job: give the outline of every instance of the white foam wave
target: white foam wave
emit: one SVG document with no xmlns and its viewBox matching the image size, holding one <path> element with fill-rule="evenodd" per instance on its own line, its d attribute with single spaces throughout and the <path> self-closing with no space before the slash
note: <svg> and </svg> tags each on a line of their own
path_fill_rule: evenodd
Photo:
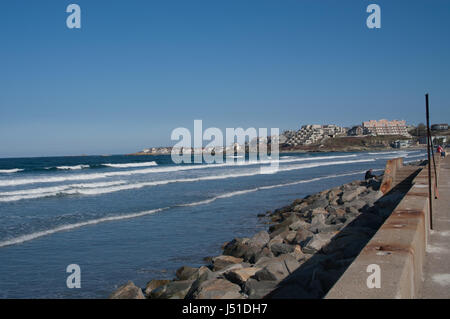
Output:
<svg viewBox="0 0 450 319">
<path fill-rule="evenodd" d="M 90 165 L 86 165 L 80 164 L 81 165 L 67 166 L 57 166 L 56 168 L 60 170 L 78 170 L 88 168 L 90 167 Z"/>
<path fill-rule="evenodd" d="M 70 230 L 81 227 L 105 222 L 122 220 L 140 217 L 169 209 L 173 207 L 163 207 L 165 208 L 160 208 L 136 213 L 100 218 L 82 222 L 60 226 L 55 228 L 17 237 L 0 242 L 0 248 L 3 247 L 18 244 L 41 237 L 50 235 L 58 232 Z M 307 180 L 303 180 L 281 184 L 258 187 L 244 190 L 229 192 L 204 200 L 188 203 L 175 205 L 174 207 L 188 206 L 197 206 L 211 203 L 219 199 L 228 198 L 262 190 L 277 188 L 312 182 L 327 179 L 355 175 L 364 173 L 364 171 L 357 171 L 359 172 L 354 172 L 324 176 Z"/>
<path fill-rule="evenodd" d="M 85 189 L 107 187 L 124 184 L 127 183 L 124 181 L 116 181 L 112 182 L 89 183 L 75 184 L 65 185 L 50 187 L 44 187 L 38 188 L 4 192 L 0 192 L 0 202 L 7 202 L 16 201 L 24 199 L 32 199 L 55 196 L 60 195 L 72 194 L 76 194 L 77 189 Z"/>
<path fill-rule="evenodd" d="M 137 213 L 122 215 L 106 217 L 77 223 L 60 226 L 55 228 L 26 235 L 21 236 L 4 241 L 0 242 L 0 248 L 3 247 L 21 243 L 35 239 L 41 237 L 50 235 L 58 232 L 70 230 L 84 226 L 93 225 L 104 222 L 114 221 L 134 218 L 152 214 L 168 209 L 170 207 L 166 207 Z"/>
<path fill-rule="evenodd" d="M 52 183 L 69 181 L 88 180 L 102 179 L 103 178 L 121 176 L 128 176 L 140 174 L 162 173 L 180 171 L 204 169 L 226 167 L 232 166 L 237 167 L 251 165 L 258 165 L 275 163 L 277 160 L 259 160 L 261 161 L 235 162 L 228 162 L 216 164 L 181 165 L 178 165 L 153 168 L 148 168 L 136 170 L 113 172 L 99 173 L 81 174 L 61 176 L 56 176 L 32 178 L 27 178 L 7 180 L 0 180 L 0 186 L 14 186 L 38 183 Z M 282 164 L 285 163 L 302 161 L 321 160 L 343 158 L 354 157 L 358 155 L 344 155 L 342 156 L 333 156 L 311 157 L 299 158 L 280 160 L 278 162 Z"/>
<path fill-rule="evenodd" d="M 230 178 L 247 177 L 264 174 L 258 169 L 251 172 L 219 175 L 204 176 L 202 177 L 153 181 L 122 185 L 116 185 L 109 187 L 104 187 L 84 189 L 75 189 L 73 188 L 65 190 L 61 190 L 59 189 L 52 192 L 43 192 L 39 194 L 31 194 L 16 196 L 18 195 L 1 198 L 0 196 L 0 202 L 6 202 L 15 201 L 23 199 L 33 199 L 45 197 L 76 194 L 81 195 L 99 195 L 121 191 L 144 188 L 145 187 L 157 186 L 175 183 L 180 183 L 204 181 L 229 179 Z M 375 159 L 360 159 L 362 160 L 343 161 L 321 162 L 293 165 L 285 167 L 280 167 L 271 173 L 283 172 L 324 166 L 337 165 L 343 165 L 353 163 L 371 162 Z"/>
<path fill-rule="evenodd" d="M 427 154 L 422 154 L 410 155 L 408 154 L 407 158 L 423 157 Z"/>
<path fill-rule="evenodd" d="M 125 168 L 140 167 L 157 166 L 157 163 L 154 161 L 150 162 L 134 163 L 130 163 L 118 164 L 108 163 L 102 164 L 102 165 L 115 168 Z"/>
<path fill-rule="evenodd" d="M 13 169 L 4 169 L 0 170 L 0 173 L 13 173 L 23 171 L 23 169 L 20 169 L 17 168 Z"/>
</svg>

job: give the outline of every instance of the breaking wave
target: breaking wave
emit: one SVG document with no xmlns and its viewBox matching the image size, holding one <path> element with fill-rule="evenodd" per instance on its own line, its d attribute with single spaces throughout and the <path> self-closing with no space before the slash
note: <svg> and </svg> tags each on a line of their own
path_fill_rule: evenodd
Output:
<svg viewBox="0 0 450 319">
<path fill-rule="evenodd" d="M 245 194 L 262 190 L 276 188 L 317 181 L 325 179 L 355 175 L 364 173 L 364 171 L 359 171 L 357 172 L 353 172 L 341 174 L 336 174 L 305 180 L 273 185 L 257 187 L 245 190 L 235 191 L 222 194 L 204 200 L 155 209 L 135 213 L 120 215 L 106 217 L 70 224 L 59 226 L 48 230 L 40 231 L 25 235 L 20 236 L 0 242 L 0 248 L 3 247 L 22 243 L 59 232 L 66 231 L 86 226 L 93 225 L 105 222 L 115 221 L 140 217 L 167 210 L 173 208 L 178 207 L 197 206 L 211 203 L 219 199 L 228 198 Z"/>
<path fill-rule="evenodd" d="M 251 172 L 219 175 L 215 175 L 191 178 L 164 180 L 153 181 L 122 185 L 123 181 L 119 184 L 113 184 L 103 183 L 107 186 L 89 187 L 79 187 L 79 185 L 98 185 L 102 183 L 78 184 L 34 189 L 26 191 L 22 191 L 4 192 L 0 193 L 0 202 L 8 202 L 26 199 L 32 199 L 65 195 L 100 195 L 115 192 L 154 186 L 165 185 L 175 183 L 180 183 L 204 181 L 229 179 L 230 178 L 247 177 L 264 174 L 258 169 Z M 324 166 L 337 165 L 343 165 L 351 163 L 371 162 L 375 159 L 360 159 L 362 160 L 343 161 L 321 162 L 293 165 L 285 167 L 281 167 L 271 173 L 283 172 Z"/>
</svg>

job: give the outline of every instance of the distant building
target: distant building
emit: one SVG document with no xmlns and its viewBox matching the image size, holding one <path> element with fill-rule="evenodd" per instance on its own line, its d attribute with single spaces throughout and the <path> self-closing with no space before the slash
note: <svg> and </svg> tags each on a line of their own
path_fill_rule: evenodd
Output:
<svg viewBox="0 0 450 319">
<path fill-rule="evenodd" d="M 373 135 L 397 135 L 410 136 L 407 129 L 406 121 L 402 120 L 402 121 L 395 120 L 389 121 L 385 119 L 378 120 L 380 121 L 374 120 L 366 121 L 362 123 L 363 128 Z"/>
<path fill-rule="evenodd" d="M 448 130 L 448 124 L 434 124 L 432 125 L 431 126 L 431 130 L 436 131 L 444 131 Z"/>
<path fill-rule="evenodd" d="M 432 141 L 434 145 L 440 144 L 444 144 L 447 143 L 448 139 L 448 136 L 432 136 Z M 420 137 L 418 141 L 420 145 L 421 144 L 427 144 L 427 136 L 422 136 L 424 137 Z"/>
<path fill-rule="evenodd" d="M 347 135 L 350 136 L 363 136 L 365 131 L 363 127 L 358 125 L 359 126 L 354 126 L 350 129 L 348 131 Z"/>
<path fill-rule="evenodd" d="M 410 146 L 411 145 L 411 141 L 409 140 L 397 140 L 392 143 L 392 147 L 397 148 L 405 148 Z"/>
<path fill-rule="evenodd" d="M 346 129 L 342 127 L 332 124 L 326 125 L 322 125 L 315 124 L 311 125 L 303 125 L 300 130 L 296 131 L 287 131 L 283 134 L 286 140 L 285 140 L 284 144 L 291 146 L 306 145 L 317 143 L 326 138 L 332 138 L 346 134 Z M 280 137 L 280 142 L 282 139 Z"/>
</svg>

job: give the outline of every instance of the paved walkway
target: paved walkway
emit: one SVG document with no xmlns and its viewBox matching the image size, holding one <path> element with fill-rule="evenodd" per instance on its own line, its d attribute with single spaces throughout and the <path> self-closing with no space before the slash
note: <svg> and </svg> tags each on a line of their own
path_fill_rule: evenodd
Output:
<svg viewBox="0 0 450 319">
<path fill-rule="evenodd" d="M 450 299 L 450 154 L 441 162 L 438 180 L 439 199 L 433 201 L 433 229 L 430 233 L 425 259 L 424 272 L 424 281 L 420 293 L 420 298 L 439 298 Z"/>
</svg>

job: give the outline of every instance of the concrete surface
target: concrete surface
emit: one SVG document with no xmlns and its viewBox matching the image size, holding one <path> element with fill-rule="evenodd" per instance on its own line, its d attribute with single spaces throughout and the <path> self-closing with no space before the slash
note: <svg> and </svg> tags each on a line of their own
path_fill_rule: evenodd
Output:
<svg viewBox="0 0 450 319">
<path fill-rule="evenodd" d="M 401 185 L 396 185 L 399 180 L 411 173 L 412 169 L 395 165 L 395 160 L 386 166 L 391 167 L 391 179 L 386 184 L 387 196 L 394 190 L 393 185 L 398 186 L 407 193 L 379 230 L 328 293 L 325 298 L 330 299 L 354 298 L 371 299 L 399 299 L 424 297 L 425 298 L 439 296 L 444 299 L 448 295 L 450 286 L 449 255 L 448 239 L 449 233 L 449 189 L 450 177 L 449 156 L 440 168 L 440 157 L 436 160 L 438 176 L 440 196 L 440 203 L 435 204 L 434 213 L 434 225 L 436 230 L 433 234 L 432 242 L 427 242 L 430 236 L 429 221 L 428 172 L 427 166 L 423 168 L 418 175 L 413 178 L 412 182 Z M 370 287 L 367 283 L 370 277 L 373 264 L 379 268 L 380 277 L 380 287 Z M 434 171 L 432 171 L 432 182 L 434 183 Z"/>
<path fill-rule="evenodd" d="M 429 232 L 428 243 L 426 249 L 423 279 L 423 283 L 418 297 L 423 298 L 429 298 L 450 299 L 450 156 L 447 157 L 441 161 L 438 177 L 438 188 L 439 198 L 433 201 L 433 230 Z"/>
</svg>

